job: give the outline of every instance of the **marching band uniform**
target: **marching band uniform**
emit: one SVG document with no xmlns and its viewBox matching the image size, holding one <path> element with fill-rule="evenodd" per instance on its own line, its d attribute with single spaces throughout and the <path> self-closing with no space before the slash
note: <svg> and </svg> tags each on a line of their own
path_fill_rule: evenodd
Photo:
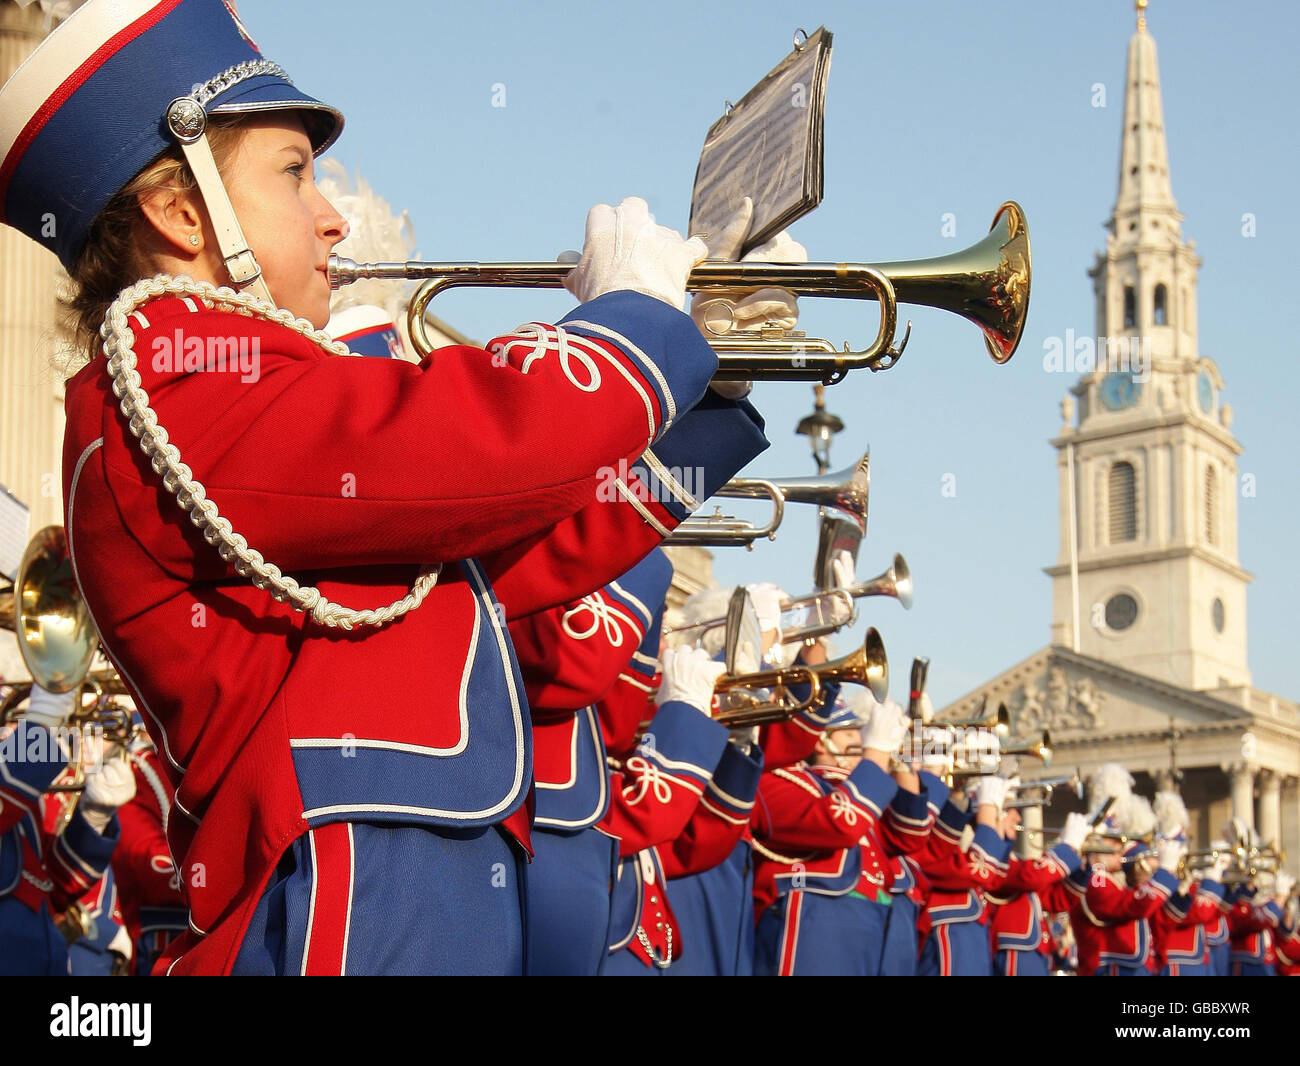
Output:
<svg viewBox="0 0 1300 1066">
<path fill-rule="evenodd" d="M 1217 919 L 1223 896 L 1223 886 L 1213 880 L 1201 880 L 1190 886 L 1187 891 L 1176 891 L 1151 918 L 1154 951 L 1152 967 L 1159 976 L 1212 976 L 1206 929 L 1207 924 Z"/>
<path fill-rule="evenodd" d="M 600 971 L 609 937 L 610 888 L 618 862 L 618 842 L 601 824 L 608 810 L 611 784 L 595 701 L 613 686 L 637 648 L 652 636 L 657 644 L 663 597 L 671 579 L 671 564 L 657 548 L 619 579 L 574 603 L 512 621 L 509 627 L 519 660 L 533 722 L 535 797 L 533 861 L 526 870 L 526 974 L 594 975 Z"/>
<path fill-rule="evenodd" d="M 1275 976 L 1276 957 L 1273 932 L 1278 927 L 1282 914 L 1280 906 L 1272 898 L 1256 906 L 1254 899 L 1257 890 L 1253 884 L 1243 884 L 1236 887 L 1227 897 L 1231 905 L 1227 920 L 1231 938 L 1230 959 L 1230 976 Z"/>
<path fill-rule="evenodd" d="M 1300 976 L 1300 923 L 1288 924 L 1285 917 L 1279 928 L 1275 940 L 1275 949 L 1277 973 L 1282 976 Z M 1294 913 L 1290 917 L 1294 923 Z"/>
<path fill-rule="evenodd" d="M 915 851 L 930 831 L 926 794 L 906 791 L 876 762 L 864 756 L 850 772 L 827 765 L 779 768 L 762 776 L 753 827 L 755 851 L 759 857 L 754 877 L 756 924 L 754 971 L 760 975 L 844 974 L 871 975 L 879 974 L 888 914 L 888 854 Z M 903 738 L 906 719 L 898 705 L 887 703 L 874 706 L 864 747 L 896 751 Z M 826 732 L 863 724 L 863 717 L 852 704 L 841 703 Z"/>
<path fill-rule="evenodd" d="M 1070 915 L 1079 953 L 1079 974 L 1086 976 L 1148 976 L 1151 959 L 1151 936 L 1149 920 L 1173 894 L 1177 887 L 1176 874 L 1164 869 L 1157 869 L 1148 880 L 1134 888 L 1129 888 L 1117 874 L 1108 872 L 1100 865 L 1079 867 L 1070 877 L 1068 883 L 1076 895 L 1077 905 Z M 1144 845 L 1131 844 L 1125 854 L 1125 862 L 1136 862 L 1147 850 Z"/>
<path fill-rule="evenodd" d="M 948 801 L 932 832 L 932 849 L 924 855 L 920 863 L 931 883 L 931 892 L 921 924 L 924 940 L 918 967 L 919 976 L 986 976 L 993 973 L 985 891 L 997 886 L 1005 872 L 1010 845 L 991 826 L 977 825 L 969 849 L 962 850 L 960 841 L 968 816 Z"/>
<path fill-rule="evenodd" d="M 1008 858 L 1008 871 L 1001 884 L 987 894 L 992 910 L 990 925 L 994 955 L 994 972 L 1000 976 L 1045 976 L 1049 974 L 1053 944 L 1043 907 L 1042 895 L 1079 868 L 1081 859 L 1074 845 L 1063 840 L 1039 857 L 1027 861 L 1012 853 Z M 1081 824 L 1077 843 L 1081 843 L 1087 827 Z"/>
<path fill-rule="evenodd" d="M 929 900 L 931 885 L 920 864 L 918 855 L 891 854 L 889 884 L 890 902 L 880 972 L 882 976 L 916 976 L 921 947 L 920 924 Z M 918 775 L 926 801 L 931 831 L 950 794 L 950 789 L 941 776 L 922 770 Z M 929 846 L 928 833 L 925 846 Z"/>
<path fill-rule="evenodd" d="M 726 743 L 693 813 L 677 835 L 623 859 L 615 886 L 613 934 L 605 974 L 687 976 L 735 972 L 738 938 L 720 939 L 706 935 L 713 929 L 739 924 L 731 907 L 735 891 L 702 896 L 713 924 L 684 924 L 681 914 L 692 914 L 699 901 L 692 893 L 701 874 L 715 871 L 733 859 L 739 839 L 747 829 L 762 766 L 761 750 L 732 741 Z M 740 917 L 748 924 L 749 916 L 745 910 Z"/>
<path fill-rule="evenodd" d="M 112 870 L 119 889 L 119 896 L 124 922 L 135 946 L 135 973 L 147 976 L 164 948 L 188 928 L 188 911 L 166 837 L 166 827 L 171 815 L 171 797 L 158 754 L 150 743 L 128 753 L 136 784 L 135 797 L 119 809 L 121 838 L 112 858 Z"/>
<path fill-rule="evenodd" d="M 556 327 L 533 324 L 491 343 L 495 355 L 461 345 L 417 366 L 398 360 L 338 358 L 292 327 L 217 310 L 191 297 L 158 296 L 129 316 L 140 381 L 159 420 L 238 534 L 288 572 L 304 576 L 325 599 L 304 601 L 323 619 L 332 603 L 375 605 L 405 597 L 422 566 L 447 559 L 423 606 L 397 624 L 353 632 L 325 629 L 241 578 L 179 514 L 122 418 L 98 357 L 68 383 L 64 479 L 69 543 L 86 604 L 162 755 L 177 817 L 167 827 L 190 903 L 190 926 L 158 964 L 170 972 L 516 972 L 523 954 L 519 866 L 528 844 L 531 747 L 521 681 L 498 605 L 515 617 L 571 600 L 628 570 L 695 505 L 655 454 L 704 393 L 717 359 L 689 318 L 663 300 L 624 289 L 596 295 Z M 29 124 L 17 101 L 60 102 L 7 146 L 5 220 L 42 240 L 41 211 L 62 211 L 52 241 L 66 267 L 74 265 L 93 216 L 138 169 L 170 145 L 159 121 L 173 98 L 195 92 L 208 112 L 294 108 L 307 115 L 313 151 L 323 151 L 342 127 L 339 114 L 299 92 L 262 56 L 224 3 L 163 0 L 137 19 L 120 6 L 90 1 L 38 48 L 5 88 L 11 123 Z M 261 357 L 255 381 L 237 373 L 188 373 L 179 356 L 234 334 Z M 76 192 L 86 177 L 53 164 L 73 148 L 80 159 L 102 161 L 90 192 Z M 727 454 L 750 458 L 766 444 L 751 417 Z M 392 870 L 423 868 L 423 882 L 392 881 Z M 417 938 L 394 933 L 416 923 L 441 935 Z M 611 470 L 609 500 L 597 498 L 600 469 Z M 666 503 L 636 474 L 651 467 Z M 554 448 L 556 426 L 583 426 Z M 114 122 L 103 122 L 103 99 L 120 108 Z M 419 663 L 415 680 L 392 667 Z"/>
</svg>

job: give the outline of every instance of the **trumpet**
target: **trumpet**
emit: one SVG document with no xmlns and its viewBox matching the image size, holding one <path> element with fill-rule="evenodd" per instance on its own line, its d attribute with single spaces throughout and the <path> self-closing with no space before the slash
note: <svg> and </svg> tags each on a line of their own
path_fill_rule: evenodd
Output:
<svg viewBox="0 0 1300 1066">
<path fill-rule="evenodd" d="M 1089 830 L 1088 839 L 1092 839 L 1095 843 L 1102 835 L 1100 831 L 1103 824 L 1117 801 L 1115 797 L 1109 797 L 1087 816 Z M 1037 829 L 1022 828 L 1021 831 L 1031 836 L 1039 836 L 1058 835 L 1063 831 L 1063 827 L 1056 826 Z M 1096 851 L 1101 849 L 1095 847 L 1090 849 L 1085 846 L 1084 851 Z"/>
<path fill-rule="evenodd" d="M 905 609 L 910 609 L 912 601 L 912 582 L 906 562 L 901 555 L 896 554 L 891 568 L 871 579 L 848 586 L 810 593 L 781 601 L 782 616 L 806 609 L 815 616 L 805 624 L 782 629 L 781 644 L 802 643 L 836 631 L 857 621 L 856 598 L 882 595 L 897 598 Z M 664 634 L 678 640 L 680 634 L 695 634 L 688 639 L 698 642 L 707 632 L 726 626 L 726 616 L 718 616 L 682 626 L 665 628 Z"/>
<path fill-rule="evenodd" d="M 1019 798 L 1004 804 L 1007 809 L 1018 809 L 1045 806 L 1051 803 L 1056 788 L 1066 786 L 1080 799 L 1084 799 L 1084 782 L 1080 770 L 1076 769 L 1075 773 L 1070 775 L 1029 780 L 1022 782 L 1018 788 L 1018 792 L 1039 791 L 1042 795 L 1030 798 Z"/>
<path fill-rule="evenodd" d="M 733 705 L 716 714 L 715 719 L 730 728 L 756 725 L 788 719 L 801 711 L 812 708 L 820 697 L 821 685 L 827 681 L 863 685 L 870 688 L 877 700 L 883 701 L 888 692 L 888 663 L 883 641 L 875 627 L 868 629 L 862 646 L 854 652 L 835 660 L 812 666 L 800 665 L 719 678 L 714 691 L 732 693 Z M 791 691 L 791 685 L 809 684 L 809 696 L 799 700 Z M 771 688 L 771 694 L 765 698 L 749 690 Z"/>
<path fill-rule="evenodd" d="M 742 546 L 752 550 L 754 540 L 764 539 L 773 540 L 784 515 L 785 496 L 774 482 L 765 479 L 749 478 L 744 480 L 751 493 L 749 499 L 767 495 L 772 505 L 772 515 L 766 525 L 758 526 L 746 520 L 725 514 L 717 507 L 712 515 L 691 517 L 680 523 L 665 541 L 672 545 L 718 546 Z"/>
<path fill-rule="evenodd" d="M 1051 739 L 1049 731 L 1044 729 L 1040 739 L 1034 740 L 1027 739 L 1001 748 L 1002 755 L 1023 756 L 1038 759 L 1046 767 L 1050 766 L 1052 755 Z"/>
<path fill-rule="evenodd" d="M 854 466 L 839 472 L 808 478 L 736 478 L 726 483 L 715 492 L 715 497 L 739 499 L 770 499 L 774 509 L 773 520 L 765 527 L 755 527 L 742 520 L 726 516 L 718 508 L 713 515 L 705 518 L 693 517 L 682 522 L 667 540 L 669 544 L 742 545 L 752 549 L 752 541 L 765 537 L 775 540 L 775 531 L 783 516 L 785 502 L 805 503 L 834 509 L 853 522 L 865 535 L 869 484 L 869 451 Z"/>
<path fill-rule="evenodd" d="M 993 731 L 1000 741 L 1004 741 L 1010 736 L 1010 715 L 1005 703 L 1000 703 L 998 709 L 994 714 L 986 716 L 980 714 L 971 718 L 959 720 L 943 721 L 938 724 L 946 727 L 961 728 L 989 729 Z"/>
<path fill-rule="evenodd" d="M 874 300 L 881 306 L 876 338 L 860 352 L 778 327 L 723 333 L 708 340 L 719 356 L 718 380 L 752 379 L 839 382 L 851 369 L 885 370 L 896 364 L 906 346 L 911 327 L 896 344 L 898 302 L 932 306 L 960 315 L 981 329 L 989 356 L 1000 365 L 1011 358 L 1022 336 L 1030 293 L 1031 261 L 1027 223 L 1022 207 L 1010 200 L 998 209 L 988 236 L 963 251 L 931 259 L 870 265 L 838 263 L 800 264 L 704 262 L 690 272 L 686 288 L 725 301 L 733 291 L 777 287 L 804 296 Z M 454 287 L 561 288 L 573 264 L 539 262 L 359 263 L 332 255 L 327 268 L 333 289 L 366 278 L 422 281 L 408 307 L 408 325 L 413 344 L 422 359 L 434 351 L 424 316 L 435 295 Z"/>
</svg>

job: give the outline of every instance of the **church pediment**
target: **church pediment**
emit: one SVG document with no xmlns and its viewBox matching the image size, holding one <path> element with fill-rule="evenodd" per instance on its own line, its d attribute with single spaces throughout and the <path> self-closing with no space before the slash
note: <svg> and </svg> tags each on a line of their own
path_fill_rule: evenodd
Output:
<svg viewBox="0 0 1300 1066">
<path fill-rule="evenodd" d="M 961 720 L 973 717 L 983 704 L 989 714 L 1004 702 L 1011 715 L 1013 734 L 1023 737 L 1049 730 L 1054 743 L 1166 732 L 1171 716 L 1183 727 L 1246 726 L 1252 721 L 1251 713 L 1204 693 L 1183 689 L 1124 668 L 1061 648 L 1048 646 L 938 712 L 940 719 Z"/>
</svg>

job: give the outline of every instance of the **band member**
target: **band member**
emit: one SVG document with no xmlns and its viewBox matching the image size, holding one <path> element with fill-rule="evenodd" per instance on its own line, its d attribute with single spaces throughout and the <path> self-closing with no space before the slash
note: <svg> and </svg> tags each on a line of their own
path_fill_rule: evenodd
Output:
<svg viewBox="0 0 1300 1066">
<path fill-rule="evenodd" d="M 919 976 L 987 976 L 993 973 L 986 892 L 997 887 L 1006 875 L 1010 846 L 999 831 L 1010 781 L 993 774 L 980 776 L 967 811 L 948 799 L 935 822 L 929 847 L 919 860 L 932 886 L 922 925 L 924 940 L 918 968 Z M 974 826 L 968 838 L 967 826 Z"/>
<path fill-rule="evenodd" d="M 1215 895 L 1217 899 L 1217 914 L 1206 922 L 1206 934 L 1210 976 L 1228 976 L 1231 968 L 1230 960 L 1231 940 L 1227 917 L 1231 909 L 1224 880 L 1230 864 L 1229 846 L 1226 840 L 1218 838 L 1211 842 L 1211 849 L 1217 853 L 1210 867 L 1201 873 L 1199 884 Z"/>
<path fill-rule="evenodd" d="M 1041 896 L 1078 869 L 1081 860 L 1079 851 L 1088 835 L 1089 826 L 1085 815 L 1071 812 L 1067 817 L 1058 842 L 1044 854 L 1033 859 L 1023 859 L 1013 853 L 1008 856 L 1008 872 L 999 885 L 987 894 L 992 910 L 990 924 L 994 954 L 994 972 L 1000 976 L 1046 976 L 1050 973 L 1053 944 Z M 1019 810 L 1007 810 L 1001 825 L 1004 837 L 1013 844 L 1020 827 Z"/>
<path fill-rule="evenodd" d="M 1206 925 L 1217 921 L 1223 899 L 1223 886 L 1213 879 L 1187 877 L 1159 910 L 1151 918 L 1153 945 L 1153 968 L 1160 976 L 1207 976 L 1211 974 Z M 1163 791 L 1156 794 L 1153 805 L 1160 837 L 1185 843 L 1189 816 L 1185 805 L 1177 792 Z"/>
<path fill-rule="evenodd" d="M 83 757 L 79 747 L 70 752 L 66 745 L 80 745 L 80 737 L 69 737 L 66 723 L 75 705 L 76 693 L 55 695 L 34 684 L 24 717 L 0 736 L 0 938 L 6 949 L 0 953 L 0 974 L 20 976 L 52 976 L 69 974 L 68 942 L 78 940 L 86 930 L 79 901 L 98 892 L 120 832 L 115 809 L 130 798 L 127 784 L 116 769 L 87 767 L 85 788 L 79 799 L 76 793 L 46 791 L 58 781 L 69 777 L 68 756 Z"/>
<path fill-rule="evenodd" d="M 121 838 L 112 858 L 112 870 L 118 886 L 123 920 L 135 946 L 134 973 L 147 976 L 165 947 L 188 928 L 188 910 L 165 833 L 172 814 L 172 800 L 160 758 L 153 744 L 146 737 L 132 744 L 127 754 L 135 779 L 135 794 L 131 801 L 120 808 Z"/>
<path fill-rule="evenodd" d="M 163 758 L 175 811 L 168 834 L 191 908 L 190 930 L 170 945 L 157 967 L 170 973 L 520 973 L 524 948 L 520 867 L 528 851 L 531 744 L 522 683 L 503 622 L 583 596 L 628 570 L 696 505 L 657 456 L 706 391 L 718 361 L 683 308 L 685 278 L 708 249 L 655 224 L 643 200 L 592 209 L 582 256 L 566 283 L 583 306 L 556 325 L 530 324 L 479 349 L 455 345 L 419 366 L 395 359 L 351 359 L 321 331 L 330 313 L 326 259 L 347 225 L 314 186 L 313 161 L 341 132 L 341 115 L 293 86 L 221 0 L 165 0 L 149 6 L 90 0 L 49 36 L 0 91 L 0 177 L 4 220 L 55 251 L 72 276 L 90 361 L 67 385 L 64 487 L 69 544 L 86 605 Z M 733 453 L 749 459 L 766 444 L 750 418 Z M 658 474 L 655 493 L 634 472 L 638 461 Z"/>
<path fill-rule="evenodd" d="M 1280 925 L 1285 897 L 1277 898 L 1262 897 L 1258 885 L 1251 879 L 1238 885 L 1226 895 L 1231 907 L 1227 918 L 1231 939 L 1229 972 L 1231 976 L 1274 976 L 1276 961 L 1274 932 Z"/>
<path fill-rule="evenodd" d="M 753 822 L 754 846 L 758 859 L 754 882 L 756 925 L 754 974 L 759 975 L 873 975 L 879 972 L 887 913 L 887 841 L 899 852 L 913 850 L 912 834 L 923 842 L 929 826 L 926 798 L 909 772 L 902 788 L 889 772 L 909 726 L 908 717 L 896 703 L 870 701 L 869 713 L 855 686 L 839 695 L 835 712 L 807 767 L 779 768 L 763 775 Z"/>
<path fill-rule="evenodd" d="M 1155 857 L 1159 867 L 1153 871 L 1151 850 L 1141 841 L 1133 840 L 1120 850 L 1090 850 L 1087 863 L 1069 877 L 1068 885 L 1077 896 L 1078 905 L 1070 914 L 1079 952 L 1079 974 L 1085 976 L 1149 976 L 1153 960 L 1149 920 L 1177 890 L 1177 869 L 1185 849 L 1179 841 L 1160 841 Z"/>
</svg>

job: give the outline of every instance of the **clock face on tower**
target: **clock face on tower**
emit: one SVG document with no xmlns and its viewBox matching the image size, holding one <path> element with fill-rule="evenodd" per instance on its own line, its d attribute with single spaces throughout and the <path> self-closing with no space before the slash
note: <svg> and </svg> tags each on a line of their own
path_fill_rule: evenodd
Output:
<svg viewBox="0 0 1300 1066">
<path fill-rule="evenodd" d="M 1209 414 L 1213 411 L 1215 396 L 1214 385 L 1208 372 L 1203 370 L 1198 375 L 1197 381 L 1198 401 L 1203 412 Z"/>
<path fill-rule="evenodd" d="M 1121 372 L 1114 372 L 1106 375 L 1101 381 L 1099 393 L 1103 406 L 1112 411 L 1118 411 L 1134 405 L 1140 397 L 1141 385 L 1135 381 L 1131 373 Z"/>
</svg>

